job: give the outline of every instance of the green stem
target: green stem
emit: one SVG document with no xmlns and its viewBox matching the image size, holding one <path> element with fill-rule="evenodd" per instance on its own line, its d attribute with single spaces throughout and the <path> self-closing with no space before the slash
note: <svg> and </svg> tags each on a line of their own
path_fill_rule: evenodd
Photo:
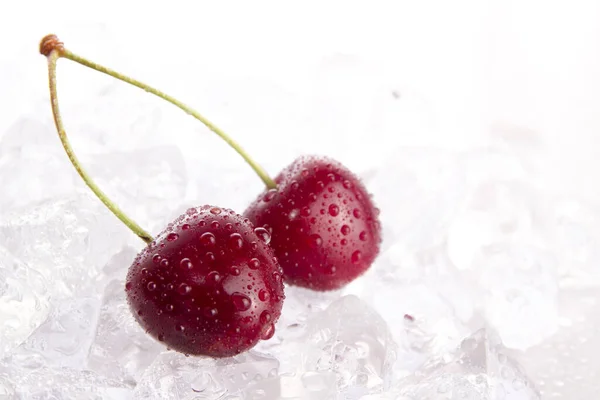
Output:
<svg viewBox="0 0 600 400">
<path fill-rule="evenodd" d="M 201 122 L 208 128 L 219 136 L 235 150 L 251 167 L 269 189 L 276 188 L 276 184 L 269 176 L 261 166 L 255 162 L 241 146 L 219 128 L 199 113 L 190 107 L 176 99 L 146 84 L 86 59 L 73 53 L 67 49 L 61 48 L 61 56 L 87 67 L 115 78 L 144 90 L 174 105 Z"/>
<path fill-rule="evenodd" d="M 95 183 L 83 168 L 75 155 L 68 139 L 63 124 L 59 108 L 58 101 L 56 71 L 57 60 L 61 57 L 61 51 L 58 47 L 47 53 L 48 62 L 49 83 L 52 111 L 56 127 L 62 144 L 71 162 L 81 177 L 87 185 L 109 210 L 116 216 L 130 229 L 139 237 L 149 245 L 153 240 L 152 236 L 144 230 L 113 203 L 107 196 Z"/>
</svg>

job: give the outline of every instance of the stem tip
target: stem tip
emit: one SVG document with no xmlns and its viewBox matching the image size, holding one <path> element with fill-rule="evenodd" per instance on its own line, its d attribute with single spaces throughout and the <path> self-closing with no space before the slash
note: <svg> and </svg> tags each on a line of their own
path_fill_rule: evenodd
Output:
<svg viewBox="0 0 600 400">
<path fill-rule="evenodd" d="M 64 44 L 58 38 L 55 34 L 46 35 L 41 41 L 39 48 L 40 53 L 45 56 L 48 57 L 52 51 L 56 50 L 60 52 L 64 51 Z"/>
</svg>

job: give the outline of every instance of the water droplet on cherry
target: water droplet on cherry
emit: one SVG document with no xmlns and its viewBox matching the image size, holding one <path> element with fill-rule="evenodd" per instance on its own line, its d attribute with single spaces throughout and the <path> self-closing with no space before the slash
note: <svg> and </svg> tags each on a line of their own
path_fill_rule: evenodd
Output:
<svg viewBox="0 0 600 400">
<path fill-rule="evenodd" d="M 254 229 L 254 233 L 266 244 L 268 245 L 269 244 L 271 240 L 271 236 L 268 231 L 264 228 L 263 227 L 259 227 Z"/>
<path fill-rule="evenodd" d="M 231 295 L 231 298 L 235 307 L 238 311 L 246 311 L 250 308 L 252 304 L 250 298 L 242 293 L 236 292 Z"/>
<path fill-rule="evenodd" d="M 328 209 L 330 215 L 333 216 L 337 216 L 339 213 L 339 207 L 335 204 L 331 204 Z"/>
</svg>

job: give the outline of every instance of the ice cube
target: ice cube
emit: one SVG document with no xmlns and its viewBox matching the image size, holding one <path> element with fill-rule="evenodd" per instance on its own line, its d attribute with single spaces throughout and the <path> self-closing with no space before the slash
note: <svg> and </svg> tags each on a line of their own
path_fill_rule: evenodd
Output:
<svg viewBox="0 0 600 400">
<path fill-rule="evenodd" d="M 20 214 L 15 213 L 0 222 L 0 237 L 5 248 L 9 249 L 10 253 L 25 263 L 45 280 L 54 299 L 68 298 L 97 290 L 95 278 L 113 254 L 117 253 L 128 241 L 135 239 L 131 234 L 101 202 L 88 193 L 55 202 L 49 201 Z"/>
<path fill-rule="evenodd" d="M 50 368 L 44 366 L 36 369 L 19 369 L 13 368 L 10 377 L 18 395 L 17 399 L 25 399 L 40 400 L 44 399 L 67 400 L 75 399 L 88 400 L 133 400 L 133 391 L 130 385 L 94 373 L 90 371 L 66 368 Z"/>
<path fill-rule="evenodd" d="M 87 354 L 92 340 L 100 303 L 98 298 L 80 297 L 75 299 L 69 299 L 53 304 L 53 309 L 45 320 L 18 349 L 13 355 L 23 359 L 28 358 L 37 359 L 46 366 L 79 368 L 85 364 Z"/>
<path fill-rule="evenodd" d="M 348 286 L 344 292 L 357 294 L 384 318 L 390 329 L 395 342 L 399 345 L 397 362 L 395 366 L 395 377 L 399 378 L 413 372 L 433 353 L 448 351 L 454 348 L 470 330 L 466 324 L 473 317 L 474 307 L 474 287 L 460 275 L 450 262 L 447 256 L 445 246 L 441 245 L 411 253 L 407 252 L 400 246 L 393 246 L 381 255 L 378 261 L 369 272 Z"/>
<path fill-rule="evenodd" d="M 120 208 L 124 210 L 139 224 L 149 231 L 159 233 L 171 220 L 169 210 L 173 209 L 180 205 L 185 199 L 187 183 L 187 169 L 180 150 L 174 146 L 162 146 L 124 152 L 112 152 L 108 154 L 94 155 L 88 164 L 88 171 L 98 184 Z"/>
<path fill-rule="evenodd" d="M 455 154 L 445 150 L 425 149 L 402 149 L 391 159 L 384 162 L 372 178 L 366 180 L 369 190 L 373 193 L 376 204 L 381 210 L 381 218 L 384 241 L 382 245 L 382 252 L 394 245 L 400 246 L 409 252 L 431 247 L 443 242 L 448 225 L 466 196 L 466 189 L 464 173 Z"/>
<path fill-rule="evenodd" d="M 520 356 L 520 360 L 529 373 L 533 380 L 539 387 L 544 399 L 594 399 L 598 394 L 598 383 L 600 379 L 600 360 L 597 356 L 600 350 L 600 298 L 597 287 L 592 288 L 568 288 L 561 291 L 558 298 L 560 325 L 557 332 L 538 345 L 529 349 Z"/>
<path fill-rule="evenodd" d="M 541 398 L 536 388 L 511 356 L 509 352 L 502 344 L 497 334 L 487 328 L 483 328 L 462 341 L 459 347 L 453 352 L 431 360 L 413 375 L 406 378 L 398 383 L 392 391 L 396 393 L 398 399 L 415 400 L 426 399 L 430 400 L 455 399 L 492 400 L 537 400 Z"/>
<path fill-rule="evenodd" d="M 206 357 L 187 357 L 179 353 L 168 351 L 160 354 L 146 370 L 136 386 L 135 393 L 135 399 L 145 399 L 152 398 L 185 400 L 200 399 L 210 400 L 239 398 L 248 400 L 250 394 L 263 393 L 264 389 L 255 388 L 256 384 L 264 380 L 277 376 L 278 362 L 274 358 L 252 351 L 234 357 L 223 359 L 214 359 Z M 277 398 L 270 396 L 264 399 Z"/>
<path fill-rule="evenodd" d="M 558 197 L 554 200 L 549 222 L 549 235 L 552 239 L 553 251 L 558 260 L 558 272 L 562 281 L 567 282 L 571 285 L 575 284 L 581 287 L 600 284 L 600 249 L 598 245 L 600 241 L 600 210 L 594 206 L 575 199 Z"/>
<path fill-rule="evenodd" d="M 164 347 L 144 332 L 132 315 L 126 300 L 123 277 L 113 280 L 106 286 L 103 297 L 96 329 L 92 335 L 93 341 L 89 349 L 88 362 L 90 369 L 107 376 L 129 382 L 134 382 L 153 361 Z M 121 267 L 125 269 L 129 266 L 125 264 Z"/>
<path fill-rule="evenodd" d="M 0 199 L 0 214 L 5 214 L 14 209 L 30 206 L 45 200 L 56 199 L 70 195 L 76 187 L 77 174 L 69 163 L 56 133 L 50 121 L 42 122 L 33 118 L 22 117 L 2 137 L 0 144 L 0 185 L 3 189 Z"/>
<path fill-rule="evenodd" d="M 0 357 L 5 355 L 25 340 L 47 317 L 50 307 L 50 291 L 43 276 L 38 272 L 11 255 L 7 250 L 0 246 L 0 322 Z"/>
<path fill-rule="evenodd" d="M 526 245 L 501 243 L 495 243 L 485 247 L 475 256 L 473 274 L 481 290 L 485 315 L 490 323 L 499 333 L 504 343 L 511 348 L 525 349 L 540 342 L 557 330 L 558 318 L 556 302 L 558 287 L 554 257 L 546 252 Z"/>
<path fill-rule="evenodd" d="M 453 263 L 460 269 L 468 269 L 473 267 L 473 260 L 478 251 L 483 247 L 495 242 L 516 242 L 526 245 L 545 247 L 546 241 L 540 232 L 544 227 L 542 223 L 545 203 L 530 184 L 522 181 L 502 181 L 487 180 L 475 186 L 462 210 L 453 220 L 448 233 L 448 252 Z"/>
<path fill-rule="evenodd" d="M 392 377 L 392 367 L 396 359 L 396 346 L 385 322 L 374 310 L 355 296 L 350 295 L 337 299 L 326 310 L 311 313 L 304 324 L 299 327 L 283 327 L 279 333 L 282 337 L 280 346 L 274 347 L 268 350 L 280 361 L 280 376 L 286 376 L 290 385 L 293 380 L 300 381 L 298 386 L 310 391 L 315 391 L 315 396 L 335 391 L 350 399 L 357 399 L 362 395 L 373 392 L 381 392 L 389 385 Z"/>
</svg>

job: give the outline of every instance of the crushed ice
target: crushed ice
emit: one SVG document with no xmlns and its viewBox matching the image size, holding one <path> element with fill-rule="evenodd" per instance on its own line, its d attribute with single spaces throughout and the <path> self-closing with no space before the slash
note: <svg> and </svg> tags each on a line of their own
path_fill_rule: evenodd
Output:
<svg viewBox="0 0 600 400">
<path fill-rule="evenodd" d="M 597 361 L 600 269 L 600 212 L 580 199 L 547 193 L 536 185 L 536 175 L 522 153 L 505 144 L 454 151 L 424 147 L 399 148 L 379 163 L 353 162 L 380 206 L 385 237 L 380 257 L 369 272 L 340 292 L 318 293 L 291 287 L 274 337 L 246 354 L 223 360 L 187 357 L 170 351 L 148 337 L 134 321 L 127 308 L 123 286 L 124 274 L 141 245 L 87 190 L 69 166 L 48 119 L 29 117 L 17 121 L 0 139 L 0 304 L 0 398 L 189 399 L 239 400 L 262 399 L 460 399 L 527 400 L 550 396 L 554 398 L 595 397 L 600 368 Z M 238 209 L 253 198 L 261 183 L 245 184 L 247 169 L 229 149 L 207 150 L 198 139 L 188 146 L 167 145 L 157 139 L 166 135 L 163 116 L 153 103 L 110 85 L 107 96 L 120 102 L 112 106 L 103 94 L 96 107 L 80 105 L 63 110 L 72 119 L 76 110 L 89 122 L 73 122 L 73 136 L 100 119 L 87 138 L 76 142 L 83 161 L 102 186 L 137 222 L 156 231 L 187 206 L 208 202 Z M 288 149 L 266 162 L 273 171 L 290 162 Z M 132 134 L 118 144 L 111 131 L 124 129 Z M 391 113 L 402 112 L 395 103 L 383 107 Z M 332 105 L 326 95 L 319 101 Z M 125 113 L 117 110 L 136 104 Z M 393 95 L 388 101 L 402 103 Z"/>
</svg>

